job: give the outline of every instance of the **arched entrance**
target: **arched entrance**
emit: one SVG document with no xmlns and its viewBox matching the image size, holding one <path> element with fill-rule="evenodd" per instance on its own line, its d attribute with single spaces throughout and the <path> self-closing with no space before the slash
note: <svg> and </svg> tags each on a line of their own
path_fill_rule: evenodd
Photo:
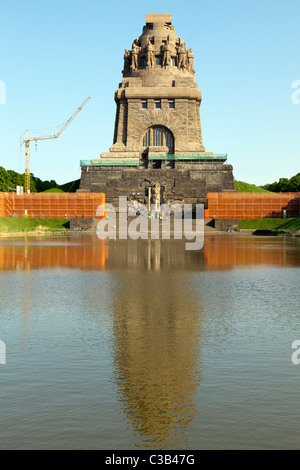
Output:
<svg viewBox="0 0 300 470">
<path fill-rule="evenodd" d="M 172 133 L 168 128 L 161 126 L 153 126 L 148 129 L 145 134 L 143 138 L 143 147 L 168 147 L 169 150 L 168 153 L 173 154 L 174 152 L 174 137 Z"/>
</svg>

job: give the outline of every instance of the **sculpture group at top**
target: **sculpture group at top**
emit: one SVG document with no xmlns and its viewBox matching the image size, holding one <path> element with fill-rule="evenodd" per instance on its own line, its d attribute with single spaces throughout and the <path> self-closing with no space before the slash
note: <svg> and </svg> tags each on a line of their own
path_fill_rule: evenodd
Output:
<svg viewBox="0 0 300 470">
<path fill-rule="evenodd" d="M 127 74 L 133 71 L 159 66 L 163 68 L 174 66 L 181 70 L 195 74 L 193 63 L 194 57 L 192 49 L 187 50 L 184 41 L 176 36 L 173 27 L 165 23 L 161 22 L 156 24 L 153 32 L 153 25 L 147 24 L 141 37 L 135 40 L 132 45 L 132 50 L 125 49 L 124 60 L 124 73 Z"/>
<path fill-rule="evenodd" d="M 195 73 L 193 65 L 194 56 L 192 50 L 192 49 L 187 50 L 184 42 L 182 40 L 176 48 L 176 56 L 172 56 L 172 52 L 168 39 L 161 47 L 161 53 L 159 56 L 159 65 L 163 67 L 169 67 L 174 64 L 179 70 L 186 70 L 191 73 Z M 154 45 L 149 38 L 146 47 L 143 52 L 141 46 L 138 45 L 138 41 L 135 41 L 132 46 L 132 50 L 125 49 L 124 60 L 124 72 L 136 71 L 140 68 L 150 67 L 154 67 L 156 59 L 154 52 Z"/>
</svg>

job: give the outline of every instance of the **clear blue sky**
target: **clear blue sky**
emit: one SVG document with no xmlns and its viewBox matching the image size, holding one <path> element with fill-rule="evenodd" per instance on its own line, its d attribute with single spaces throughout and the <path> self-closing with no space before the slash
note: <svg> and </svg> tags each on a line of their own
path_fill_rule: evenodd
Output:
<svg viewBox="0 0 300 470">
<path fill-rule="evenodd" d="M 300 172 L 300 105 L 292 104 L 292 83 L 300 79 L 299 53 L 300 41 L 300 0 L 254 0 L 247 2 L 234 0 L 184 1 L 151 1 L 148 7 L 146 2 L 134 1 L 130 2 L 89 0 L 13 1 L 1 3 L 0 80 L 6 83 L 6 105 L 0 104 L 0 166 L 24 172 L 24 147 L 20 156 L 19 137 L 27 129 L 53 128 L 66 120 L 89 95 L 92 99 L 71 124 L 58 140 L 40 142 L 37 154 L 31 146 L 31 172 L 42 179 L 54 179 L 60 184 L 80 177 L 79 160 L 95 158 L 112 145 L 115 115 L 114 93 L 121 79 L 124 49 L 131 48 L 132 41 L 141 34 L 146 13 L 171 13 L 177 34 L 185 40 L 188 48 L 192 47 L 195 57 L 196 80 L 203 96 L 201 111 L 204 143 L 207 151 L 228 153 L 228 162 L 233 165 L 236 179 L 262 185 Z"/>
</svg>

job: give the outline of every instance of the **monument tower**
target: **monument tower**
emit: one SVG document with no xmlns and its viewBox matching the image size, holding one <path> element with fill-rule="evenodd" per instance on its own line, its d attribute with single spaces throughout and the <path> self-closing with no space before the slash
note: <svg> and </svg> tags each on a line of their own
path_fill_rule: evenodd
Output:
<svg viewBox="0 0 300 470">
<path fill-rule="evenodd" d="M 131 51 L 125 48 L 123 78 L 114 96 L 117 106 L 113 144 L 109 152 L 102 152 L 100 158 L 81 162 L 82 173 L 80 191 L 105 192 L 107 202 L 116 203 L 119 196 L 127 196 L 129 200 L 137 200 L 142 203 L 148 203 L 149 186 L 158 187 L 161 194 L 161 202 L 170 203 L 206 203 L 207 192 L 235 191 L 232 166 L 225 164 L 228 155 L 206 152 L 203 142 L 200 116 L 201 92 L 197 86 L 193 61 L 194 57 L 192 49 L 187 49 L 185 42 L 177 36 L 169 14 L 149 14 L 141 36 L 133 42 Z"/>
</svg>

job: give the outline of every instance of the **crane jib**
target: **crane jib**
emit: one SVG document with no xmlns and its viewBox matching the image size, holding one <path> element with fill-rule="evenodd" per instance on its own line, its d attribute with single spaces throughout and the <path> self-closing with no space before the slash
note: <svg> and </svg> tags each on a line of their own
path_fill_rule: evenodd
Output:
<svg viewBox="0 0 300 470">
<path fill-rule="evenodd" d="M 46 140 L 58 138 L 73 120 L 91 98 L 92 97 L 88 97 L 84 102 L 74 113 L 69 120 L 64 123 L 61 128 L 58 125 L 56 134 L 52 135 L 45 136 L 39 137 L 28 137 L 28 130 L 20 137 L 20 148 L 24 142 L 25 144 L 25 193 L 30 193 L 30 155 L 29 142 L 34 141 L 37 146 L 37 141 L 42 140 Z M 25 138 L 22 136 L 26 134 Z"/>
</svg>

